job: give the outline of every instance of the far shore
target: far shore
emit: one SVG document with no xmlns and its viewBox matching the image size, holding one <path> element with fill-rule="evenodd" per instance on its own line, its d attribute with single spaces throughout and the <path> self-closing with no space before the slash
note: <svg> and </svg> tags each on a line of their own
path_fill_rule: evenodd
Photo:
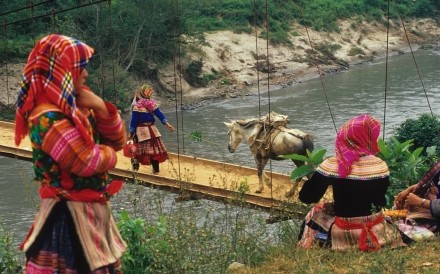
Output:
<svg viewBox="0 0 440 274">
<path fill-rule="evenodd" d="M 260 78 L 260 87 L 257 87 L 254 83 L 226 96 L 216 95 L 207 93 L 196 97 L 192 96 L 190 101 L 182 104 L 179 101 L 177 108 L 185 110 L 191 109 L 195 109 L 206 106 L 213 102 L 228 99 L 242 99 L 248 96 L 256 96 L 269 92 L 274 92 L 297 85 L 310 80 L 315 79 L 321 76 L 324 77 L 331 74 L 341 73 L 347 71 L 352 67 L 374 63 L 387 57 L 384 51 L 381 55 L 366 56 L 364 61 L 356 61 L 349 63 L 349 66 L 333 65 L 319 67 L 320 75 L 319 75 L 317 67 L 310 67 L 305 70 L 292 70 L 291 73 L 294 73 L 299 76 L 293 81 L 279 77 L 276 84 L 270 83 L 268 89 L 267 76 L 264 78 Z M 176 104 L 173 100 L 158 96 L 158 100 L 161 105 L 161 109 L 167 112 L 176 110 Z M 418 45 L 411 45 L 411 48 L 407 46 L 400 49 L 389 52 L 388 57 L 415 52 L 421 48 L 421 45 L 417 44 Z M 430 48 L 439 48 L 439 44 L 430 44 Z"/>
</svg>

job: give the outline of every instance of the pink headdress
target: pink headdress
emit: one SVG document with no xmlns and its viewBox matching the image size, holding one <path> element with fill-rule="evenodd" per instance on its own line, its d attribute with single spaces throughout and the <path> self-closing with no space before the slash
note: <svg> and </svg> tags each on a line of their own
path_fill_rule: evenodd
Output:
<svg viewBox="0 0 440 274">
<path fill-rule="evenodd" d="M 358 160 L 362 155 L 374 155 L 380 151 L 379 149 L 377 140 L 380 133 L 380 122 L 374 118 L 368 115 L 360 115 L 351 119 L 341 127 L 337 135 L 335 147 L 337 162 L 338 160 L 338 171 L 340 177 L 345 178 L 351 171 L 351 167 L 352 163 Z"/>
</svg>

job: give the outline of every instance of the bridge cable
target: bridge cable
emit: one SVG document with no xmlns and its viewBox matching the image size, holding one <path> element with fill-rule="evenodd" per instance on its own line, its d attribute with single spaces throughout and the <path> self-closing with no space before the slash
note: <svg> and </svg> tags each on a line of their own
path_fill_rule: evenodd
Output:
<svg viewBox="0 0 440 274">
<path fill-rule="evenodd" d="M 176 130 L 177 155 L 178 163 L 178 178 L 180 183 L 182 183 L 181 171 L 180 160 L 180 136 L 179 131 L 180 133 L 179 122 L 178 111 L 177 88 L 176 55 L 176 44 L 175 40 L 177 35 L 176 32 L 177 32 L 176 21 L 176 14 L 178 11 L 178 0 L 175 0 L 175 2 L 173 2 L 172 10 L 173 24 L 173 35 L 172 39 L 173 49 L 173 60 L 174 82 L 174 90 L 175 108 Z M 180 98 L 182 99 L 182 95 Z M 182 89 L 181 92 L 182 94 Z"/>
<path fill-rule="evenodd" d="M 257 17 L 257 11 L 256 0 L 253 1 L 254 14 L 254 18 L 255 38 L 255 46 L 256 64 L 257 83 L 258 101 L 258 112 L 260 118 L 261 116 L 261 98 L 260 87 L 259 83 L 260 83 L 259 67 L 258 40 L 258 36 Z"/>
<path fill-rule="evenodd" d="M 29 9 L 29 7 L 34 7 L 45 4 L 51 2 L 56 1 L 54 0 L 47 0 L 49 1 L 45 1 L 38 3 L 34 4 L 33 1 L 30 1 L 29 4 L 23 7 L 15 9 L 16 10 L 12 10 L 2 13 L 0 13 L 0 16 L 8 15 L 20 11 L 27 9 Z"/>
<path fill-rule="evenodd" d="M 177 19 L 176 28 L 176 36 L 178 47 L 178 63 L 180 94 L 180 104 L 181 122 L 181 126 L 183 132 L 184 130 L 184 120 L 183 99 L 183 87 L 181 70 L 182 66 L 181 59 L 182 54 L 181 49 L 181 43 L 180 39 L 181 35 L 180 24 L 181 20 L 179 10 L 179 0 L 176 0 L 176 4 L 177 8 L 176 13 L 176 21 Z M 184 155 L 185 153 L 185 134 L 182 134 L 182 148 Z"/>
<path fill-rule="evenodd" d="M 8 64 L 8 45 L 7 32 L 7 28 L 6 21 L 5 19 L 4 30 L 4 35 L 6 43 L 5 44 L 4 53 L 6 61 L 5 64 L 6 82 L 7 97 L 7 101 L 8 105 L 10 104 L 9 87 L 9 81 Z"/>
<path fill-rule="evenodd" d="M 111 0 L 109 0 L 107 1 L 108 5 L 108 16 L 109 24 L 108 24 L 110 36 L 110 44 L 112 48 L 114 45 L 114 31 L 112 23 L 111 3 Z M 114 100 L 115 104 L 118 105 L 120 97 L 117 92 L 116 89 L 116 82 L 115 67 L 115 63 L 114 58 L 111 58 L 112 66 L 112 72 L 113 86 L 113 90 L 112 95 L 113 93 L 115 97 Z"/>
<path fill-rule="evenodd" d="M 325 97 L 327 106 L 333 123 L 334 128 L 336 133 L 338 132 L 335 121 L 334 116 L 331 109 L 328 96 L 325 87 L 320 67 L 318 63 L 318 61 L 316 61 L 314 62 L 317 69 L 320 81 Z M 306 23 L 304 23 L 304 27 L 308 38 L 309 45 L 313 52 L 317 52 L 314 48 L 312 42 Z M 303 19 L 305 19 L 304 12 L 302 8 L 302 6 L 299 6 L 300 11 Z"/>
<path fill-rule="evenodd" d="M 388 74 L 388 68 L 389 48 L 389 39 L 390 19 L 390 0 L 387 0 L 387 24 L 386 45 L 386 53 L 385 70 L 385 74 L 384 95 L 384 100 L 383 121 L 383 126 L 382 139 L 385 140 L 386 117 L 387 101 L 387 94 Z"/>
<path fill-rule="evenodd" d="M 9 23 L 5 24 L 8 25 L 14 25 L 26 22 L 31 20 L 38 19 L 50 16 L 52 16 L 53 19 L 56 12 L 58 14 L 73 10 L 82 8 L 88 6 L 101 3 L 102 2 L 109 1 L 107 0 L 98 0 L 90 3 L 79 5 L 65 9 L 56 11 L 54 10 L 52 10 L 49 12 L 48 13 L 37 16 L 32 16 L 34 17 L 27 18 Z"/>
<path fill-rule="evenodd" d="M 268 107 L 269 117 L 268 115 L 269 123 L 270 125 L 271 123 L 271 107 L 270 86 L 270 68 L 269 47 L 269 23 L 268 12 L 269 14 L 268 7 L 268 0 L 266 0 L 265 3 L 265 17 L 266 39 L 266 53 L 267 85 L 267 89 Z M 271 187 L 270 186 L 271 193 L 271 197 L 273 200 L 273 175 L 272 160 L 273 159 L 269 158 L 270 181 Z M 272 150 L 272 141 L 273 143 L 272 134 L 268 137 L 270 138 L 269 145 L 269 152 L 273 151 Z M 262 174 L 263 176 L 264 174 L 264 169 Z M 264 175 L 263 178 L 264 180 Z"/>
<path fill-rule="evenodd" d="M 395 6 L 400 20 L 403 28 L 408 45 L 414 62 L 418 75 L 420 82 L 422 86 L 427 103 L 430 110 L 431 115 L 434 119 L 434 114 L 432 109 L 430 103 L 424 84 L 418 65 L 412 48 L 407 31 L 403 20 L 401 16 L 400 15 L 400 11 L 398 7 L 397 2 L 394 0 Z"/>
</svg>

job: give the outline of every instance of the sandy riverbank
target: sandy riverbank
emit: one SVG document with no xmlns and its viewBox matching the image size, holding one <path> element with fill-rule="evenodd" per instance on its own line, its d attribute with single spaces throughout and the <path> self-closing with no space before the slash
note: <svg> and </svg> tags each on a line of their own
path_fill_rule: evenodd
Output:
<svg viewBox="0 0 440 274">
<path fill-rule="evenodd" d="M 172 64 L 159 70 L 158 80 L 165 91 L 158 91 L 155 95 L 163 110 L 169 110 L 177 108 L 190 109 L 199 107 L 215 100 L 220 100 L 226 98 L 236 98 L 242 100 L 247 96 L 256 96 L 258 92 L 263 93 L 289 87 L 319 76 L 346 70 L 355 65 L 376 60 L 385 56 L 388 50 L 389 55 L 400 54 L 426 46 L 440 47 L 440 25 L 432 19 L 422 19 L 415 21 L 405 22 L 405 29 L 402 28 L 400 22 L 392 22 L 388 34 L 386 26 L 376 23 L 363 22 L 354 26 L 353 21 L 340 21 L 340 33 L 317 32 L 299 25 L 291 26 L 296 34 L 289 37 L 292 46 L 276 45 L 268 45 L 265 39 L 255 37 L 255 34 L 235 33 L 228 31 L 222 31 L 205 34 L 205 43 L 199 46 L 197 52 L 189 53 L 187 59 L 182 61 L 187 63 L 193 60 L 203 60 L 203 74 L 217 73 L 218 78 L 210 82 L 209 86 L 196 88 L 189 85 L 180 74 L 176 73 Z M 11 104 L 15 103 L 24 64 L 8 64 L 0 67 L 0 103 L 5 104 Z"/>
</svg>

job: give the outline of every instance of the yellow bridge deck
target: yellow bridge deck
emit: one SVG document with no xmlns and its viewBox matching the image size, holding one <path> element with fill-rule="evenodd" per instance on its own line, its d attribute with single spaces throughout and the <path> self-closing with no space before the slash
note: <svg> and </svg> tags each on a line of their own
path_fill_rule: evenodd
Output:
<svg viewBox="0 0 440 274">
<path fill-rule="evenodd" d="M 238 198 L 252 206 L 278 211 L 285 211 L 295 207 L 294 213 L 303 215 L 303 206 L 297 201 L 297 194 L 287 199 L 284 194 L 291 188 L 292 183 L 287 175 L 276 173 L 267 173 L 273 183 L 271 189 L 266 186 L 262 194 L 254 193 L 258 186 L 257 169 L 246 167 L 178 154 L 170 153 L 168 160 L 160 165 L 161 170 L 158 175 L 153 174 L 150 166 L 141 166 L 138 172 L 132 173 L 130 159 L 123 156 L 122 152 L 118 152 L 118 161 L 116 167 L 110 171 L 112 176 L 126 179 L 127 182 L 131 182 L 135 174 L 137 181 L 147 186 L 163 189 L 183 194 L 189 197 L 225 200 L 226 199 L 234 200 Z M 14 145 L 14 123 L 0 121 L 1 134 L 0 155 L 28 160 L 32 157 L 31 148 L 29 139 L 25 138 L 19 148 Z"/>
</svg>

